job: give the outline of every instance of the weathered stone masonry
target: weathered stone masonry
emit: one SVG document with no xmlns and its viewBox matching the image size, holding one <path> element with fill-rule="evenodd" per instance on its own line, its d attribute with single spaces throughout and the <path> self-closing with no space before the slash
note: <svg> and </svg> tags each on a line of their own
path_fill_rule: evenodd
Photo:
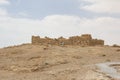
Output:
<svg viewBox="0 0 120 80">
<path fill-rule="evenodd" d="M 60 37 L 56 39 L 55 37 L 55 39 L 47 37 L 43 38 L 41 38 L 38 36 L 32 36 L 32 44 L 39 45 L 50 45 L 48 44 L 53 45 L 73 45 L 88 46 L 103 45 L 104 45 L 104 40 L 94 39 L 93 40 L 90 34 L 84 34 L 80 36 L 73 36 L 68 38 L 68 39 L 61 37 Z"/>
</svg>

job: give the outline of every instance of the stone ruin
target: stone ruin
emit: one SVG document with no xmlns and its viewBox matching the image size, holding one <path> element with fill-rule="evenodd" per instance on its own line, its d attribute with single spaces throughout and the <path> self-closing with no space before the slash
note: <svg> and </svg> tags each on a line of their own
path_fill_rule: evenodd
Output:
<svg viewBox="0 0 120 80">
<path fill-rule="evenodd" d="M 62 37 L 56 38 L 52 39 L 54 38 L 44 37 L 46 38 L 40 38 L 40 36 L 32 36 L 32 44 L 39 45 L 60 45 L 58 46 L 63 45 L 72 45 L 87 46 L 93 46 L 100 45 L 104 45 L 104 40 L 96 39 L 92 39 L 92 36 L 89 34 L 84 34 L 80 36 L 74 36 L 70 37 L 67 39 Z"/>
</svg>

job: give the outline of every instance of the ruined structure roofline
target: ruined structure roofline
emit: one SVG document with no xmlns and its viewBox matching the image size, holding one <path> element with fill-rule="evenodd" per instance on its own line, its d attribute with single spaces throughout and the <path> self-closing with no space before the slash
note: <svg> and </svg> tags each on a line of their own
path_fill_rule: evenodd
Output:
<svg viewBox="0 0 120 80">
<path fill-rule="evenodd" d="M 47 37 L 43 38 L 40 38 L 40 36 L 32 36 L 32 44 L 42 45 L 46 44 L 55 45 L 62 45 L 60 44 L 65 45 L 85 45 L 89 46 L 100 45 L 104 45 L 104 40 L 98 39 L 92 39 L 92 36 L 89 34 L 84 34 L 80 36 L 72 36 L 68 38 L 68 39 L 63 37 L 55 38 L 51 38 Z"/>
</svg>

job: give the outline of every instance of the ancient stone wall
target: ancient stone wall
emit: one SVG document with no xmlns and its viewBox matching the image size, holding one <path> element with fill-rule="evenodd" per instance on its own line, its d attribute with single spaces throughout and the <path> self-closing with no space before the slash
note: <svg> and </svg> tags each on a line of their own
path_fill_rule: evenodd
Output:
<svg viewBox="0 0 120 80">
<path fill-rule="evenodd" d="M 48 44 L 53 45 L 74 45 L 87 46 L 103 45 L 104 45 L 104 40 L 92 39 L 92 36 L 89 34 L 84 34 L 80 36 L 74 36 L 70 37 L 67 39 L 62 37 L 53 39 L 52 38 L 44 37 L 46 38 L 41 38 L 38 36 L 32 36 L 32 44 L 43 45 L 50 45 Z"/>
<path fill-rule="evenodd" d="M 40 37 L 38 36 L 32 36 L 32 44 L 38 44 L 40 40 Z"/>
</svg>

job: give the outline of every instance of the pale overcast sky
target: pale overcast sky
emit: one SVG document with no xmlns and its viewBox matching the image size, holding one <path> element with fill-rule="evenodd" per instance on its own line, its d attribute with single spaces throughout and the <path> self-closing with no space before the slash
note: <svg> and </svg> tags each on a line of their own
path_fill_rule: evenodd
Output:
<svg viewBox="0 0 120 80">
<path fill-rule="evenodd" d="M 31 36 L 34 35 L 38 35 L 42 37 L 46 36 L 56 38 L 60 36 L 67 37 L 76 35 L 87 34 L 92 34 L 93 38 L 98 38 L 105 40 L 105 44 L 111 45 L 112 44 L 120 44 L 120 36 L 119 38 L 120 32 L 120 0 L 0 0 L 0 47 L 4 47 L 7 46 L 20 44 L 25 43 L 30 43 L 31 41 Z"/>
</svg>

